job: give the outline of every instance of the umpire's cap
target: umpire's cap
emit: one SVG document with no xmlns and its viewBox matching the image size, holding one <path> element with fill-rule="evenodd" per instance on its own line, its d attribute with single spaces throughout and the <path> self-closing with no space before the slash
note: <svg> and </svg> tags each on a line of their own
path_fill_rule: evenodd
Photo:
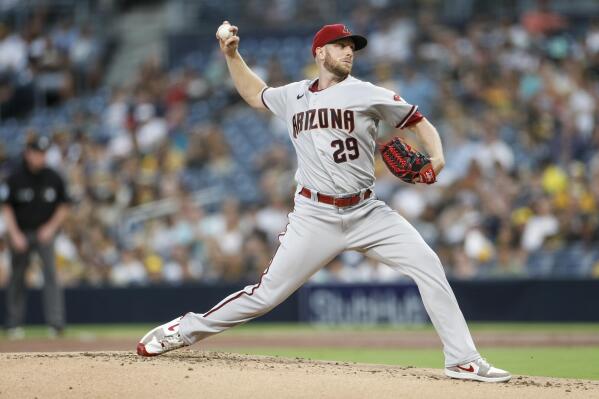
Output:
<svg viewBox="0 0 599 399">
<path fill-rule="evenodd" d="M 49 138 L 45 136 L 38 136 L 32 138 L 28 140 L 26 145 L 27 149 L 33 150 L 36 151 L 43 152 L 47 151 L 50 147 L 51 143 Z"/>
<path fill-rule="evenodd" d="M 312 55 L 315 56 L 316 48 L 329 44 L 339 39 L 348 38 L 352 39 L 355 45 L 355 50 L 357 51 L 367 46 L 367 39 L 364 37 L 359 35 L 355 35 L 343 24 L 324 25 L 314 36 L 312 46 Z"/>
</svg>

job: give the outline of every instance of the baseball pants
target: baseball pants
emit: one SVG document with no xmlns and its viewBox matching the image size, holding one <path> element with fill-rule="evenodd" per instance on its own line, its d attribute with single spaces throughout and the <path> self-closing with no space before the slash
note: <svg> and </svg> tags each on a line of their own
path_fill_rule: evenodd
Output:
<svg viewBox="0 0 599 399">
<path fill-rule="evenodd" d="M 230 295 L 204 314 L 188 313 L 180 321 L 180 331 L 186 343 L 191 344 L 232 327 L 249 321 L 268 312 L 283 301 L 301 286 L 315 273 L 341 252 L 347 250 L 357 250 L 369 257 L 374 258 L 411 277 L 418 286 L 424 304 L 433 324 L 441 339 L 447 367 L 472 361 L 480 357 L 476 349 L 465 321 L 438 257 L 411 224 L 381 201 L 371 198 L 351 207 L 339 208 L 296 195 L 294 211 L 289 214 L 289 221 L 286 231 L 279 237 L 280 245 L 259 282 Z"/>
<path fill-rule="evenodd" d="M 11 247 L 11 273 L 6 293 L 7 314 L 6 327 L 9 328 L 21 326 L 24 322 L 26 306 L 26 290 L 25 279 L 26 271 L 30 264 L 31 254 L 36 251 L 41 258 L 44 281 L 42 296 L 46 322 L 51 326 L 59 329 L 63 328 L 65 323 L 64 294 L 57 280 L 54 253 L 54 241 L 47 243 L 39 243 L 35 232 L 27 232 L 28 248 L 23 252 L 17 252 Z"/>
</svg>

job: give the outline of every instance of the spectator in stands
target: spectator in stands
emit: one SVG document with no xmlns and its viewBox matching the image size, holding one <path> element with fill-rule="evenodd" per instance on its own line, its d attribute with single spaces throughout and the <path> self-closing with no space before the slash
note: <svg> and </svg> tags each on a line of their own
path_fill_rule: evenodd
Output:
<svg viewBox="0 0 599 399">
<path fill-rule="evenodd" d="M 357 264 L 351 274 L 352 283 L 391 283 L 406 278 L 405 276 L 393 271 L 393 269 L 371 258 L 363 257 L 362 261 Z"/>
<path fill-rule="evenodd" d="M 116 286 L 143 285 L 148 284 L 148 273 L 143 263 L 140 258 L 141 249 L 126 248 L 121 251 L 120 261 L 113 266 L 111 271 L 110 278 L 112 284 Z"/>
<path fill-rule="evenodd" d="M 527 221 L 523 232 L 521 245 L 524 250 L 530 252 L 541 249 L 546 240 L 546 239 L 559 233 L 559 222 L 552 212 L 550 201 L 547 197 L 538 198 L 533 205 L 534 214 Z"/>
<path fill-rule="evenodd" d="M 36 77 L 36 85 L 42 96 L 43 104 L 49 106 L 55 105 L 71 97 L 74 93 L 74 87 L 72 77 L 68 70 L 68 59 L 66 54 L 62 53 L 60 49 L 55 44 L 51 36 L 46 36 L 43 45 L 43 49 L 39 57 L 34 60 L 33 66 Z"/>
<path fill-rule="evenodd" d="M 276 247 L 279 243 L 278 239 L 280 234 L 284 232 L 288 223 L 287 216 L 291 210 L 286 201 L 280 193 L 276 193 L 268 199 L 268 204 L 256 212 L 256 217 L 255 221 L 257 229 L 267 234 L 268 242 L 272 248 Z"/>
<path fill-rule="evenodd" d="M 10 76 L 16 76 L 21 71 L 25 70 L 28 64 L 27 46 L 20 34 L 11 32 L 9 28 L 4 24 L 0 24 L 0 74 L 6 74 Z"/>
<path fill-rule="evenodd" d="M 352 281 L 351 270 L 349 267 L 344 264 L 340 256 L 338 256 L 330 261 L 326 266 L 322 268 L 318 271 L 310 278 L 310 282 L 315 283 L 348 283 Z"/>
<path fill-rule="evenodd" d="M 553 33 L 567 27 L 567 20 L 561 15 L 550 10 L 548 0 L 537 0 L 537 7 L 524 13 L 522 17 L 522 24 L 530 33 L 543 35 Z"/>
<path fill-rule="evenodd" d="M 19 34 L 11 32 L 8 26 L 0 23 L 0 120 L 12 117 L 20 117 L 27 113 L 33 105 L 34 98 L 33 91 L 33 87 L 29 70 L 29 64 L 27 48 L 27 44 Z"/>
<path fill-rule="evenodd" d="M 241 251 L 243 246 L 243 235 L 240 224 L 240 206 L 238 200 L 229 199 L 224 202 L 222 215 L 217 228 L 213 233 L 213 237 L 218 247 L 218 255 L 214 260 L 217 268 L 220 272 L 221 278 L 227 281 L 237 281 L 243 275 Z"/>
<path fill-rule="evenodd" d="M 271 249 L 268 244 L 266 234 L 258 230 L 254 230 L 246 239 L 243 245 L 242 257 L 244 274 L 242 279 L 245 281 L 256 281 L 256 277 L 259 279 L 264 270 L 264 265 L 269 265 Z"/>
<path fill-rule="evenodd" d="M 79 32 L 71 46 L 68 52 L 72 67 L 77 92 L 81 93 L 97 86 L 101 77 L 100 50 L 100 46 L 89 25 L 85 25 L 80 28 Z"/>
</svg>

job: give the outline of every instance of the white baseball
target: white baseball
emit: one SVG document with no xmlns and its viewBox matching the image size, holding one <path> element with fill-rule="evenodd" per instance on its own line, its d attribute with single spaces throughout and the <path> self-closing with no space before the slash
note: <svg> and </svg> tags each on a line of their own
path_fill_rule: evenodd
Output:
<svg viewBox="0 0 599 399">
<path fill-rule="evenodd" d="M 218 37 L 222 40 L 225 41 L 230 38 L 233 34 L 230 30 L 231 25 L 229 24 L 223 24 L 218 28 L 217 33 Z"/>
</svg>

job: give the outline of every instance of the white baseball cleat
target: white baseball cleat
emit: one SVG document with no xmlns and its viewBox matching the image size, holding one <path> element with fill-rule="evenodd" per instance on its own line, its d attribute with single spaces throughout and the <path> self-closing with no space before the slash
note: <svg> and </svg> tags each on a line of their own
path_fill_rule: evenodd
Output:
<svg viewBox="0 0 599 399">
<path fill-rule="evenodd" d="M 504 370 L 493 367 L 483 358 L 478 359 L 467 363 L 445 368 L 445 375 L 452 378 L 467 380 L 473 380 L 485 382 L 508 382 L 511 378 L 510 373 Z"/>
<path fill-rule="evenodd" d="M 144 336 L 137 345 L 137 353 L 138 355 L 147 357 L 156 356 L 172 350 L 180 348 L 188 345 L 184 341 L 179 331 L 181 316 L 169 322 L 159 326 L 153 329 Z"/>
</svg>

